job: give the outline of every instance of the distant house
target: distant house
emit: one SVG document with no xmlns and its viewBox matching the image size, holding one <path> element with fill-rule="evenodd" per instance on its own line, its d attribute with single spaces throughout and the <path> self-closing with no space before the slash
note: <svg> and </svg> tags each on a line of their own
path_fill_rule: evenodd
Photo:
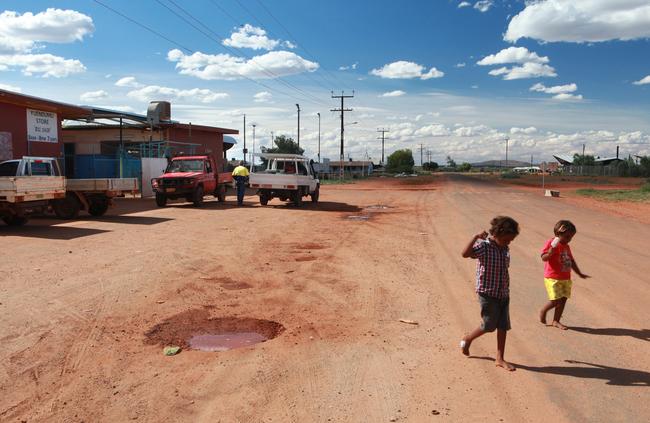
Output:
<svg viewBox="0 0 650 423">
<path fill-rule="evenodd" d="M 326 158 L 317 167 L 317 172 L 325 177 L 335 177 L 340 175 L 342 167 L 345 175 L 354 177 L 363 176 L 367 176 L 373 173 L 374 167 L 372 161 L 355 161 L 351 160 L 343 161 L 338 160 L 334 161 Z"/>
</svg>

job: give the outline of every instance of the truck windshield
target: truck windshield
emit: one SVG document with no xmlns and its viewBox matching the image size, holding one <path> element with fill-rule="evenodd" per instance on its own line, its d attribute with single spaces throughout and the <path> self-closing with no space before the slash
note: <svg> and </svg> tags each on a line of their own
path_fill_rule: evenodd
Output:
<svg viewBox="0 0 650 423">
<path fill-rule="evenodd" d="M 19 161 L 10 161 L 6 162 L 0 163 L 0 176 L 16 176 L 17 171 L 18 167 Z"/>
<path fill-rule="evenodd" d="M 196 172 L 203 172 L 204 169 L 203 160 L 173 160 L 168 166 L 165 173 L 173 173 Z"/>
</svg>

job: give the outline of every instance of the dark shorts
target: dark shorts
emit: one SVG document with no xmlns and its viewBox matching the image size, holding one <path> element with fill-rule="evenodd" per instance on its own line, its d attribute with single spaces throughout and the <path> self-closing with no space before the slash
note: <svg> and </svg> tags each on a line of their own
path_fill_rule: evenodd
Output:
<svg viewBox="0 0 650 423">
<path fill-rule="evenodd" d="M 481 306 L 481 316 L 482 318 L 481 329 L 487 332 L 492 332 L 496 329 L 506 330 L 510 330 L 511 328 L 509 312 L 509 298 L 500 299 L 484 295 L 479 293 L 478 296 L 479 302 Z"/>
</svg>

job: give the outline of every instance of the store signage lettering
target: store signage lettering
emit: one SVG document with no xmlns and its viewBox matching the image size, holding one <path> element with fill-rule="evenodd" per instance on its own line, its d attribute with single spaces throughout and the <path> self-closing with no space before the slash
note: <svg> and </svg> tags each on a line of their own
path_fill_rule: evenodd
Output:
<svg viewBox="0 0 650 423">
<path fill-rule="evenodd" d="M 29 142 L 39 142 L 58 143 L 58 121 L 56 113 L 49 112 L 30 109 L 27 109 L 27 137 Z"/>
</svg>

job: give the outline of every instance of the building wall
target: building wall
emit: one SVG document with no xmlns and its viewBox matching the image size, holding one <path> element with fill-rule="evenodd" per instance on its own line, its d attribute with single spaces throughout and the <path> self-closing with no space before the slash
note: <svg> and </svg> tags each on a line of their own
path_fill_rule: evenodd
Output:
<svg viewBox="0 0 650 423">
<path fill-rule="evenodd" d="M 59 142 L 55 143 L 39 142 L 35 142 L 27 143 L 27 108 L 23 106 L 18 106 L 6 103 L 0 103 L 0 134 L 5 133 L 1 138 L 11 138 L 12 151 L 11 152 L 12 158 L 20 158 L 27 155 L 35 156 L 58 157 L 62 155 L 61 127 L 60 122 L 57 122 L 57 133 Z"/>
<path fill-rule="evenodd" d="M 199 153 L 208 153 L 213 155 L 218 164 L 222 167 L 226 164 L 223 160 L 223 133 L 203 131 L 192 129 L 191 134 L 189 130 L 184 128 L 171 128 L 167 130 L 169 135 L 169 139 L 173 141 L 199 144 L 203 146 L 203 149 L 199 148 Z"/>
</svg>

